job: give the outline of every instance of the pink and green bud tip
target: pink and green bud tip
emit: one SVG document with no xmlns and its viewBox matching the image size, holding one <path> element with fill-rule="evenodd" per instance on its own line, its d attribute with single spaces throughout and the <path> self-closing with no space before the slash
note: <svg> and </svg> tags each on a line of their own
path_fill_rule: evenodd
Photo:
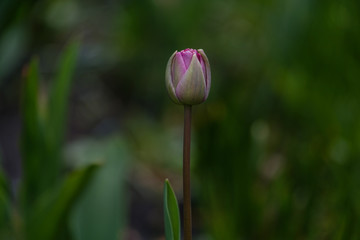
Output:
<svg viewBox="0 0 360 240">
<path fill-rule="evenodd" d="M 200 104 L 206 100 L 209 94 L 211 83 L 211 78 L 210 65 L 207 57 L 202 49 L 194 50 L 196 49 L 186 49 L 179 52 L 175 51 L 170 58 L 167 64 L 165 77 L 166 85 L 168 91 L 171 99 L 177 104 L 192 105 Z"/>
</svg>

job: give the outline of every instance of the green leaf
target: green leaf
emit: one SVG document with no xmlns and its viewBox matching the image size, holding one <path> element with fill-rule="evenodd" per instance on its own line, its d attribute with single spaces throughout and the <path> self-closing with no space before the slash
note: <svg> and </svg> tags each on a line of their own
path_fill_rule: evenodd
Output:
<svg viewBox="0 0 360 240">
<path fill-rule="evenodd" d="M 67 219 L 70 211 L 78 197 L 92 176 L 94 172 L 99 166 L 99 164 L 92 164 L 84 168 L 72 172 L 59 187 L 55 188 L 50 191 L 43 194 L 36 203 L 27 221 L 26 231 L 27 233 L 27 239 L 32 240 L 51 240 L 58 239 L 64 228 L 66 228 Z"/>
<path fill-rule="evenodd" d="M 48 144 L 47 149 L 47 155 L 53 160 L 49 162 L 48 171 L 49 182 L 54 182 L 58 176 L 61 166 L 61 148 L 63 143 L 66 124 L 67 112 L 68 99 L 70 91 L 71 81 L 75 68 L 78 52 L 79 44 L 77 41 L 69 44 L 66 48 L 60 60 L 56 76 L 50 91 L 47 109 L 46 144 Z"/>
<path fill-rule="evenodd" d="M 98 140 L 84 139 L 71 144 L 67 150 L 67 158 L 71 164 L 83 164 L 96 161 L 100 159 L 104 160 L 104 165 L 96 173 L 86 189 L 79 199 L 70 216 L 70 226 L 74 240 L 97 240 L 101 239 L 110 240 L 115 240 L 119 239 L 119 232 L 123 232 L 126 226 L 127 206 L 128 201 L 125 183 L 129 172 L 128 163 L 127 143 L 121 137 L 115 136 L 109 138 Z"/>
<path fill-rule="evenodd" d="M 54 186 L 58 181 L 62 165 L 61 156 L 61 149 L 63 142 L 66 123 L 67 101 L 70 89 L 70 85 L 72 74 L 74 70 L 77 56 L 78 43 L 73 41 L 66 49 L 61 57 L 57 75 L 49 95 L 49 100 L 46 111 L 46 118 L 41 117 L 39 97 L 39 70 L 37 57 L 33 59 L 27 68 L 24 69 L 24 77 L 22 97 L 21 102 L 22 124 L 22 131 L 21 142 L 24 171 L 22 194 L 25 212 L 31 209 L 32 205 L 41 194 Z"/>
<path fill-rule="evenodd" d="M 180 216 L 179 212 L 178 203 L 174 192 L 168 180 L 168 179 L 165 180 L 164 189 L 164 214 L 165 232 L 166 240 L 180 240 Z"/>
<path fill-rule="evenodd" d="M 40 147 L 41 143 L 41 139 L 39 119 L 38 100 L 38 87 L 39 83 L 38 62 L 37 58 L 33 58 L 29 65 L 25 67 L 23 72 L 24 78 L 22 83 L 21 114 L 22 127 L 21 140 L 22 157 L 24 172 L 24 194 L 25 202 L 28 203 L 32 202 L 40 191 L 39 181 L 38 180 L 40 176 L 42 148 Z"/>
</svg>

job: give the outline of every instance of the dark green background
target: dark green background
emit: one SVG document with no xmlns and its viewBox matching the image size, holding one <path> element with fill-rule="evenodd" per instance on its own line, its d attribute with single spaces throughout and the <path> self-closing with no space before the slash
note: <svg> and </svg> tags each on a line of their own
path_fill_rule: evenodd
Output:
<svg viewBox="0 0 360 240">
<path fill-rule="evenodd" d="M 20 86 L 22 69 L 34 55 L 39 57 L 43 89 L 45 93 L 55 70 L 56 60 L 66 44 L 73 38 L 80 40 L 79 56 L 71 89 L 64 159 L 71 166 L 104 151 L 121 173 L 117 178 L 123 189 L 109 212 L 111 216 L 103 214 L 100 202 L 106 206 L 106 201 L 90 199 L 76 209 L 69 223 L 74 239 L 83 239 L 75 227 L 83 209 L 99 206 L 80 223 L 84 231 L 119 221 L 113 228 L 118 229 L 118 239 L 160 239 L 164 234 L 162 224 L 162 189 L 164 178 L 169 177 L 181 202 L 182 107 L 172 103 L 167 94 L 164 81 L 165 66 L 170 55 L 176 50 L 187 48 L 203 48 L 209 58 L 212 71 L 212 87 L 207 102 L 193 108 L 193 180 L 194 236 L 198 239 L 360 239 L 360 29 L 360 2 L 353 0 L 312 1 L 308 0 L 198 0 L 151 0 L 102 1 L 90 0 L 40 1 L 2 0 L 0 4 L 0 138 L 3 165 L 13 183 L 13 192 L 17 191 L 16 182 L 21 178 L 20 157 L 18 151 Z M 94 181 L 91 195 L 99 197 L 110 184 L 103 178 Z"/>
</svg>

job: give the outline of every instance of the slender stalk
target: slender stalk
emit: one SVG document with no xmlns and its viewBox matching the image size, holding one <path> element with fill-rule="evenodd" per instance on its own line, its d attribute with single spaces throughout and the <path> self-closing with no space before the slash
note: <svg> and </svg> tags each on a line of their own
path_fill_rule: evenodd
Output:
<svg viewBox="0 0 360 240">
<path fill-rule="evenodd" d="M 191 195 L 190 172 L 190 154 L 191 132 L 191 115 L 192 105 L 184 105 L 184 131 L 183 154 L 183 194 L 184 202 L 183 206 L 184 216 L 184 240 L 192 240 L 192 228 L 191 205 Z"/>
</svg>

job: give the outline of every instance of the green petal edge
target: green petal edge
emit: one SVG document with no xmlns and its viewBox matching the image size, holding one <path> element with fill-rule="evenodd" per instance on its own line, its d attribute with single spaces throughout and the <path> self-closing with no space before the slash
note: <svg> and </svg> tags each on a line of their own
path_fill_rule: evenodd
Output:
<svg viewBox="0 0 360 240">
<path fill-rule="evenodd" d="M 204 51 L 202 50 L 204 49 L 199 49 L 197 50 L 203 58 L 205 63 L 206 70 L 207 82 L 206 89 L 206 93 L 205 100 L 208 96 L 210 91 L 211 85 L 211 70 L 209 61 Z"/>
</svg>

